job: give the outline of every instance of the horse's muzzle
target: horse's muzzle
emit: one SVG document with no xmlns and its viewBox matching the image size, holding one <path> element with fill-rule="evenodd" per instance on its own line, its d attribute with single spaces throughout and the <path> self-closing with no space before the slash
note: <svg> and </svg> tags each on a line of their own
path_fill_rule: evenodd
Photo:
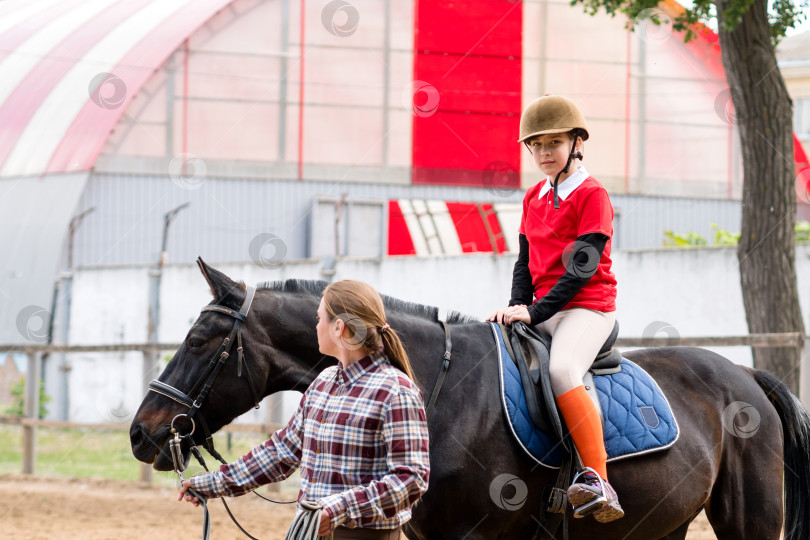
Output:
<svg viewBox="0 0 810 540">
<path fill-rule="evenodd" d="M 168 446 L 169 426 L 162 428 L 156 433 L 153 436 L 142 423 L 137 422 L 133 422 L 130 431 L 130 440 L 132 452 L 135 458 L 144 463 L 152 464 L 154 469 L 160 471 L 169 471 L 173 470 L 173 466 Z"/>
</svg>

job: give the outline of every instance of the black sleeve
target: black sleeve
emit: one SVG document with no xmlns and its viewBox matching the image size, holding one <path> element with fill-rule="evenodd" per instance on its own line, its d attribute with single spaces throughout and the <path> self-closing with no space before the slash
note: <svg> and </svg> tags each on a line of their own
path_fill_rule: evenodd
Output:
<svg viewBox="0 0 810 540">
<path fill-rule="evenodd" d="M 531 319 L 531 324 L 536 325 L 550 318 L 566 306 L 576 295 L 596 272 L 609 237 L 601 233 L 590 233 L 578 237 L 574 246 L 573 254 L 566 263 L 566 272 L 543 298 L 528 308 Z"/>
<path fill-rule="evenodd" d="M 513 270 L 513 276 L 511 294 L 511 298 L 508 305 L 522 305 L 531 306 L 534 296 L 534 289 L 529 269 L 529 246 L 527 238 L 524 234 L 519 234 L 519 254 Z"/>
</svg>

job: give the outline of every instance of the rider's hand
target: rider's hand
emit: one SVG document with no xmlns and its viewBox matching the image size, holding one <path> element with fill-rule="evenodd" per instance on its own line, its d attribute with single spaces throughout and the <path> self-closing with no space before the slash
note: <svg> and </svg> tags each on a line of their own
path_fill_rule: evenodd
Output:
<svg viewBox="0 0 810 540">
<path fill-rule="evenodd" d="M 321 510 L 320 525 L 318 531 L 318 536 L 327 536 L 331 530 L 331 519 L 329 513 L 324 509 Z"/>
<path fill-rule="evenodd" d="M 510 325 L 514 322 L 519 321 L 529 324 L 531 323 L 531 317 L 528 312 L 528 309 L 526 305 L 514 305 L 504 309 L 496 311 L 486 320 L 490 322 L 497 322 L 500 324 Z"/>
<path fill-rule="evenodd" d="M 196 508 L 200 504 L 199 500 L 194 496 L 186 492 L 191 486 L 190 480 L 184 480 L 181 485 L 181 487 L 178 496 L 178 501 L 184 500 L 187 502 L 192 503 Z"/>
</svg>

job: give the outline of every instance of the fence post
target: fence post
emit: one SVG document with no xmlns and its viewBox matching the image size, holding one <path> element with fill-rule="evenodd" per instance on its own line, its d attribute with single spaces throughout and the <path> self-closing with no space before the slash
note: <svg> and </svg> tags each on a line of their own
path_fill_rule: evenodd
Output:
<svg viewBox="0 0 810 540">
<path fill-rule="evenodd" d="M 805 407 L 810 410 L 810 336 L 805 337 L 803 349 L 800 350 L 800 398 Z"/>
<path fill-rule="evenodd" d="M 267 410 L 265 420 L 268 426 L 277 425 L 285 425 L 286 421 L 283 416 L 283 399 L 282 392 L 275 392 L 265 398 L 264 402 L 267 406 Z M 267 485 L 267 492 L 277 496 L 281 491 L 281 485 L 277 482 L 273 482 Z M 269 429 L 265 429 L 261 436 L 266 439 L 270 436 Z"/>
<path fill-rule="evenodd" d="M 157 367 L 157 357 L 159 353 L 154 349 L 148 348 L 143 351 L 142 372 L 142 393 L 145 397 L 148 391 L 148 385 L 151 380 L 157 377 L 156 369 Z M 153 476 L 152 464 L 141 463 L 140 468 L 140 481 L 146 483 L 151 483 Z"/>
<path fill-rule="evenodd" d="M 36 421 L 39 415 L 40 380 L 41 368 L 39 354 L 30 351 L 27 355 L 27 361 L 26 384 L 24 402 L 24 417 Z M 23 425 L 23 474 L 33 474 L 35 469 L 37 445 L 37 426 L 33 424 Z"/>
</svg>

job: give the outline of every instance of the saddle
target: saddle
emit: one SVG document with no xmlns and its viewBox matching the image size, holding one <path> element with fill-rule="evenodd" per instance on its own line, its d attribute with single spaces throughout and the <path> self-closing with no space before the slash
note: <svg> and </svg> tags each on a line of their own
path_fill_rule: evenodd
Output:
<svg viewBox="0 0 810 540">
<path fill-rule="evenodd" d="M 573 473 L 574 453 L 566 441 L 566 431 L 558 410 L 551 386 L 549 371 L 549 354 L 552 336 L 536 327 L 532 328 L 519 321 L 508 327 L 501 326 L 501 332 L 508 352 L 517 366 L 525 395 L 529 416 L 537 428 L 551 436 L 556 436 L 566 451 L 555 485 L 546 485 L 542 497 L 546 511 L 541 513 L 537 536 L 544 538 L 553 538 L 558 525 L 563 524 L 564 537 L 567 538 L 566 514 L 567 500 L 566 490 Z M 612 331 L 599 351 L 583 381 L 601 416 L 601 408 L 591 374 L 606 375 L 621 372 L 621 352 L 612 348 L 618 335 L 619 326 L 617 321 Z"/>
<path fill-rule="evenodd" d="M 551 345 L 551 335 L 537 327 L 530 327 L 521 322 L 517 322 L 508 327 L 500 327 L 505 338 L 504 342 L 519 371 L 530 418 L 537 428 L 547 433 L 556 435 L 561 441 L 564 437 L 563 429 L 550 383 L 549 368 L 549 353 Z M 619 326 L 617 321 L 612 331 L 600 349 L 583 382 L 601 414 L 601 409 L 592 379 L 592 375 L 607 375 L 621 372 L 621 353 L 613 347 L 619 331 Z"/>
</svg>

